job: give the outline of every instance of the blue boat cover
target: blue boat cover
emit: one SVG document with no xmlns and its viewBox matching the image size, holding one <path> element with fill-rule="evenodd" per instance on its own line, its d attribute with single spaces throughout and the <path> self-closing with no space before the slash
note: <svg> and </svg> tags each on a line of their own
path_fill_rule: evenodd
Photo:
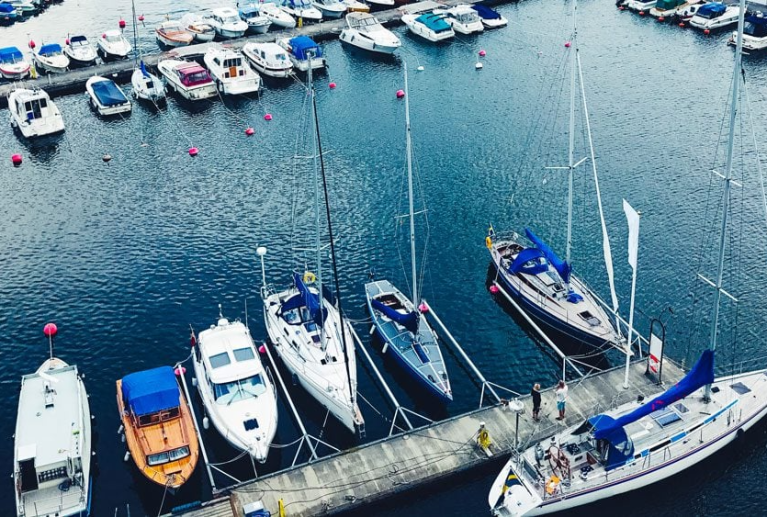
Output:
<svg viewBox="0 0 767 517">
<path fill-rule="evenodd" d="M 2 2 L 4 3 L 0 3 L 0 13 L 6 14 L 10 14 L 15 13 L 15 7 L 10 4 L 6 3 Z"/>
<path fill-rule="evenodd" d="M 300 60 L 308 60 L 307 51 L 312 50 L 314 51 L 314 57 L 322 57 L 322 51 L 318 44 L 309 37 L 307 36 L 298 36 L 289 40 L 289 44 L 293 55 Z"/>
<path fill-rule="evenodd" d="M 8 62 L 10 63 L 22 60 L 23 56 L 19 49 L 16 47 L 8 47 L 0 49 L 0 62 Z"/>
<path fill-rule="evenodd" d="M 62 52 L 62 48 L 58 43 L 48 44 L 42 45 L 39 51 L 39 55 L 46 56 L 57 54 Z"/>
<path fill-rule="evenodd" d="M 151 78 L 151 76 L 146 69 L 143 59 L 140 63 L 140 67 L 143 77 L 147 78 Z"/>
<path fill-rule="evenodd" d="M 751 16 L 746 17 L 745 22 L 744 33 L 754 37 L 763 37 L 767 36 L 767 17 L 751 15 Z"/>
<path fill-rule="evenodd" d="M 540 249 L 530 247 L 522 250 L 508 268 L 509 273 L 516 274 L 521 272 L 533 275 L 541 273 L 548 269 L 548 262 L 537 260 L 531 264 L 527 264 L 532 260 L 540 258 L 545 258 L 543 253 Z"/>
<path fill-rule="evenodd" d="M 419 313 L 416 311 L 412 311 L 404 314 L 383 304 L 379 300 L 373 299 L 371 302 L 372 307 L 406 328 L 409 331 L 415 335 L 418 331 L 419 317 Z"/>
<path fill-rule="evenodd" d="M 568 283 L 570 278 L 571 268 L 568 263 L 557 256 L 552 249 L 533 233 L 530 229 L 526 228 L 525 231 L 527 236 L 544 255 L 557 271 L 564 282 Z"/>
<path fill-rule="evenodd" d="M 429 13 L 418 16 L 415 21 L 421 23 L 429 29 L 435 32 L 441 32 L 450 29 L 450 25 L 444 20 L 444 16 L 437 14 Z"/>
<path fill-rule="evenodd" d="M 181 406 L 179 388 L 172 367 L 165 366 L 126 375 L 122 380 L 122 395 L 134 414 L 138 417 Z"/>
<path fill-rule="evenodd" d="M 320 311 L 320 303 L 319 296 L 311 291 L 306 285 L 299 274 L 294 273 L 294 283 L 300 294 L 289 299 L 282 305 L 281 310 L 282 313 L 301 307 L 305 307 L 309 310 L 310 316 L 315 323 L 320 326 L 324 326 L 324 321 L 327 317 L 327 311 L 324 307 Z"/>
<path fill-rule="evenodd" d="M 106 80 L 93 83 L 92 88 L 95 95 L 100 103 L 105 106 L 114 106 L 128 102 L 128 100 L 122 92 L 112 80 Z"/>
<path fill-rule="evenodd" d="M 486 6 L 479 4 L 475 4 L 472 7 L 479 15 L 482 19 L 492 20 L 495 19 L 500 19 L 501 15 L 496 11 Z"/>
<path fill-rule="evenodd" d="M 668 390 L 654 399 L 640 406 L 633 411 L 622 416 L 617 419 L 613 419 L 605 414 L 594 417 L 599 423 L 593 436 L 597 439 L 605 439 L 611 442 L 625 436 L 624 426 L 636 421 L 649 414 L 667 407 L 692 393 L 701 387 L 714 382 L 714 350 L 705 350 L 691 371 L 681 380 Z"/>
<path fill-rule="evenodd" d="M 77 35 L 79 36 L 74 36 L 70 38 L 70 44 L 83 42 L 87 42 L 87 40 L 86 36 L 82 35 Z"/>
<path fill-rule="evenodd" d="M 722 14 L 726 11 L 726 5 L 723 3 L 709 3 L 705 4 L 698 9 L 698 14 L 702 16 L 709 17 L 718 16 Z"/>
</svg>

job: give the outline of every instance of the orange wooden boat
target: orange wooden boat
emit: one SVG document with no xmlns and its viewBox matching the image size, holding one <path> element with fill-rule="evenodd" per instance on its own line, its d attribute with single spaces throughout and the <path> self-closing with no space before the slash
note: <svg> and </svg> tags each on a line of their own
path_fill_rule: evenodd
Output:
<svg viewBox="0 0 767 517">
<path fill-rule="evenodd" d="M 199 456 L 199 445 L 188 405 L 180 389 L 172 368 L 167 366 L 145 371 L 133 373 L 116 382 L 118 405 L 129 451 L 140 471 L 153 482 L 170 489 L 176 489 L 187 481 L 195 469 Z"/>
</svg>

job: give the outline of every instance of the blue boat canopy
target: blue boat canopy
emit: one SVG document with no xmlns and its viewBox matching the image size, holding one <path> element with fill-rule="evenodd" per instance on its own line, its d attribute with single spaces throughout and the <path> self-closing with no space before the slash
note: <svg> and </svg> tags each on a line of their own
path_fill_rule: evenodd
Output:
<svg viewBox="0 0 767 517">
<path fill-rule="evenodd" d="M 310 316 L 317 325 L 323 326 L 324 321 L 327 317 L 327 310 L 324 308 L 320 309 L 320 300 L 318 294 L 311 292 L 303 281 L 302 277 L 298 274 L 294 273 L 293 277 L 295 285 L 299 292 L 299 294 L 289 299 L 282 305 L 281 310 L 282 313 L 301 307 L 305 307 L 309 310 Z"/>
<path fill-rule="evenodd" d="M 23 55 L 17 47 L 8 47 L 0 49 L 0 62 L 5 62 L 12 63 L 23 59 Z"/>
<path fill-rule="evenodd" d="M 93 83 L 92 88 L 95 95 L 100 103 L 105 106 L 114 106 L 128 102 L 128 100 L 122 92 L 112 80 L 106 80 Z"/>
<path fill-rule="evenodd" d="M 15 13 L 15 9 L 13 5 L 6 3 L 2 2 L 1 4 L 0 2 L 0 13 L 9 14 Z"/>
<path fill-rule="evenodd" d="M 708 18 L 718 16 L 723 14 L 726 10 L 727 6 L 723 3 L 715 3 L 703 4 L 698 10 L 698 15 Z"/>
<path fill-rule="evenodd" d="M 62 48 L 58 43 L 48 44 L 42 45 L 39 51 L 39 55 L 46 56 L 57 54 L 62 52 Z"/>
<path fill-rule="evenodd" d="M 479 16 L 483 19 L 489 20 L 500 19 L 501 15 L 496 11 L 484 5 L 479 4 L 475 4 L 471 7 L 479 14 Z"/>
<path fill-rule="evenodd" d="M 533 275 L 541 273 L 548 269 L 548 263 L 545 259 L 543 252 L 539 249 L 530 247 L 522 250 L 508 268 L 509 273 L 516 274 L 521 272 Z"/>
<path fill-rule="evenodd" d="M 138 417 L 178 407 L 180 406 L 180 396 L 179 389 L 172 367 L 165 366 L 126 375 L 122 380 L 122 394 L 125 401 L 133 413 Z"/>
<path fill-rule="evenodd" d="M 527 227 L 525 231 L 528 238 L 544 255 L 546 258 L 557 271 L 564 282 L 568 283 L 570 278 L 571 268 L 567 262 L 559 258 L 553 250 L 529 229 Z"/>
<path fill-rule="evenodd" d="M 307 51 L 311 50 L 314 51 L 314 57 L 322 57 L 322 51 L 318 44 L 308 36 L 298 36 L 289 40 L 289 44 L 293 55 L 300 60 L 308 60 Z"/>
<path fill-rule="evenodd" d="M 70 39 L 70 44 L 78 43 L 87 42 L 87 40 L 86 36 L 82 35 L 77 35 L 79 36 L 72 36 Z"/>
<path fill-rule="evenodd" d="M 409 331 L 415 335 L 418 331 L 419 321 L 419 313 L 416 311 L 412 311 L 408 313 L 401 313 L 396 310 L 385 305 L 378 300 L 374 299 L 371 302 L 372 307 L 385 315 L 397 323 L 403 326 Z"/>
<path fill-rule="evenodd" d="M 763 37 L 767 36 L 767 17 L 751 15 L 745 18 L 744 34 L 746 34 L 755 37 Z"/>
<path fill-rule="evenodd" d="M 450 25 L 444 20 L 444 16 L 439 14 L 428 13 L 419 16 L 416 18 L 416 22 L 421 23 L 431 30 L 435 32 L 440 32 L 445 31 L 450 29 Z"/>
</svg>

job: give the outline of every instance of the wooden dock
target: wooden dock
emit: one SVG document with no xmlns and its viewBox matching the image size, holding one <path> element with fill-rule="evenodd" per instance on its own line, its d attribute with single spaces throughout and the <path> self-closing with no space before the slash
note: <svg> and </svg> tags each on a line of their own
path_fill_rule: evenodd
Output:
<svg viewBox="0 0 767 517">
<path fill-rule="evenodd" d="M 242 507 L 257 500 L 275 515 L 279 515 L 279 500 L 283 501 L 286 516 L 292 517 L 333 514 L 353 509 L 442 479 L 487 463 L 505 461 L 516 444 L 516 414 L 503 404 L 474 411 L 326 457 L 319 460 L 245 482 L 231 489 L 229 498 L 182 515 L 197 517 L 243 516 Z M 526 407 L 519 417 L 518 438 L 521 449 L 548 439 L 564 426 L 574 425 L 593 415 L 642 396 L 646 398 L 661 389 L 645 375 L 646 360 L 631 364 L 629 389 L 623 389 L 625 367 L 618 367 L 573 381 L 569 385 L 566 423 L 558 421 L 553 389 L 544 391 L 540 423 L 532 421 L 529 395 L 519 399 Z M 670 385 L 683 378 L 684 370 L 666 358 L 663 365 L 664 385 Z M 489 454 L 476 443 L 481 423 L 487 429 L 492 443 Z"/>
</svg>

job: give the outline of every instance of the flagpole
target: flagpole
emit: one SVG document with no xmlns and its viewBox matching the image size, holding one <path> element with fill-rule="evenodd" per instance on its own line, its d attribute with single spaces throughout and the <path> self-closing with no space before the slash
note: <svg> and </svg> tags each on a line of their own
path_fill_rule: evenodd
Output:
<svg viewBox="0 0 767 517">
<path fill-rule="evenodd" d="M 623 388 L 628 390 L 629 386 L 629 374 L 631 351 L 633 336 L 633 324 L 635 301 L 635 295 L 637 275 L 638 251 L 638 240 L 640 217 L 640 213 L 634 210 L 624 198 L 623 203 L 629 226 L 629 241 L 628 245 L 629 257 L 628 261 L 633 271 L 629 315 L 628 331 L 626 353 L 626 364 Z"/>
</svg>

